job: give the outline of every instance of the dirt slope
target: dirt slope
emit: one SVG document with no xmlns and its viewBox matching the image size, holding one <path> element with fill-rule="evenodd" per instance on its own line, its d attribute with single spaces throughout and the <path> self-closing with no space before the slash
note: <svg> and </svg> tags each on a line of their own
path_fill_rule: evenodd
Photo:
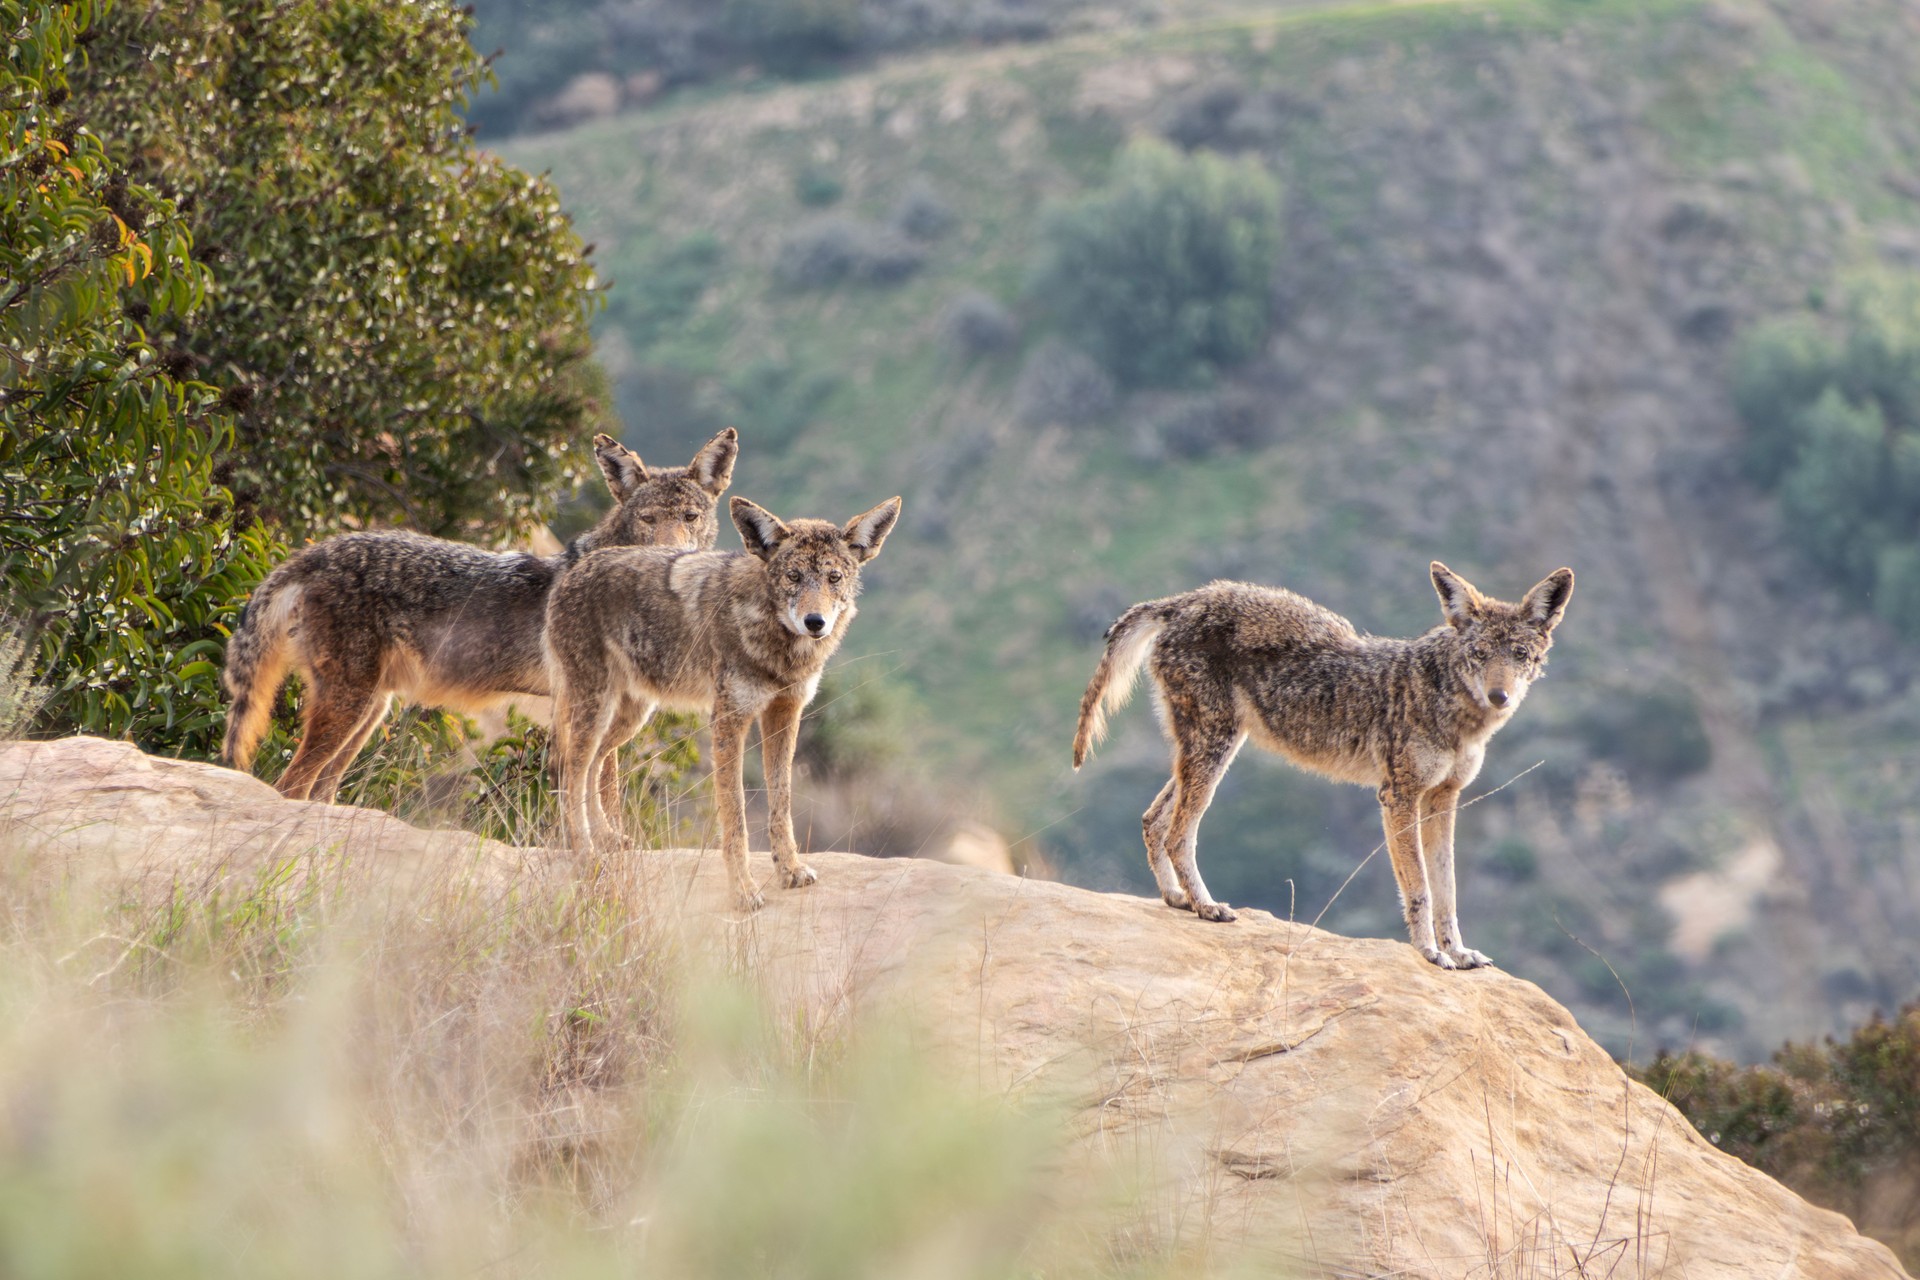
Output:
<svg viewBox="0 0 1920 1280">
<path fill-rule="evenodd" d="M 1152 901 L 914 861 L 818 854 L 822 881 L 743 921 L 724 910 L 718 854 L 680 849 L 643 855 L 649 893 L 671 904 L 688 941 L 754 964 L 811 1017 L 909 1000 L 948 1049 L 992 1087 L 1069 1098 L 1088 1152 L 1117 1162 L 1146 1156 L 1158 1175 L 1163 1228 L 1202 1239 L 1218 1257 L 1291 1259 L 1311 1274 L 1901 1277 L 1888 1250 L 1709 1145 L 1657 1096 L 1626 1078 L 1564 1009 L 1534 986 L 1498 972 L 1439 973 L 1398 943 L 1343 938 L 1251 911 L 1232 927 L 1209 927 Z M 162 889 L 257 886 L 263 864 L 328 870 L 401 894 L 462 877 L 502 878 L 545 854 L 412 827 L 376 812 L 284 801 L 260 782 L 211 766 L 148 758 L 126 744 L 87 739 L 0 745 L 0 838 L 54 874 Z"/>
</svg>

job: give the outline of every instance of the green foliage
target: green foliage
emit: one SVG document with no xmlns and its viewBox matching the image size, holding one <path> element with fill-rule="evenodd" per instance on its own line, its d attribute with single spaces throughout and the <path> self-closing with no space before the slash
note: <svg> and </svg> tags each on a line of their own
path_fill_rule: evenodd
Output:
<svg viewBox="0 0 1920 1280">
<path fill-rule="evenodd" d="M 1687 687 L 1676 682 L 1616 691 L 1595 703 L 1578 728 L 1591 756 L 1614 761 L 1639 782 L 1671 782 L 1700 773 L 1711 764 L 1711 745 L 1694 696 Z"/>
<path fill-rule="evenodd" d="M 151 751 L 206 755 L 217 743 L 219 704 L 216 663 L 239 600 L 267 566 L 270 550 L 264 531 L 236 519 L 231 496 L 216 480 L 214 457 L 232 442 L 232 426 L 215 389 L 191 378 L 192 360 L 162 336 L 203 314 L 209 274 L 191 258 L 192 240 L 175 204 L 127 177 L 99 135 L 79 125 L 68 101 L 68 78 L 103 6 L 0 3 L 0 25 L 10 41 L 9 60 L 0 74 L 0 406 L 0 582 L 35 637 L 45 686 L 43 724 L 63 730 L 132 737 Z"/>
<path fill-rule="evenodd" d="M 722 0 L 723 31 L 776 71 L 793 72 L 818 61 L 847 54 L 857 46 L 861 35 L 861 0 Z"/>
<path fill-rule="evenodd" d="M 804 205 L 815 208 L 822 208 L 838 202 L 844 194 L 844 183 L 833 171 L 816 163 L 807 163 L 797 171 L 794 181 L 795 197 Z"/>
<path fill-rule="evenodd" d="M 1854 279 L 1846 289 L 1841 317 L 1828 325 L 1811 313 L 1781 317 L 1754 327 L 1735 352 L 1734 398 L 1748 429 L 1748 461 L 1755 478 L 1778 491 L 1783 513 L 1809 556 L 1845 590 L 1870 599 L 1874 611 L 1910 638 L 1920 638 L 1920 562 L 1912 550 L 1920 531 L 1920 277 L 1880 273 Z"/>
<path fill-rule="evenodd" d="M 1847 1213 L 1865 1231 L 1890 1243 L 1910 1267 L 1920 1262 L 1920 1003 L 1913 1003 L 1891 1020 L 1877 1016 L 1845 1041 L 1784 1045 L 1769 1066 L 1741 1067 L 1695 1051 L 1660 1054 L 1634 1076 L 1668 1098 L 1713 1144 L 1771 1175 L 1815 1203 Z"/>
<path fill-rule="evenodd" d="M 1137 142 L 1120 154 L 1108 186 L 1050 213 L 1031 285 L 1034 298 L 1057 317 L 1063 329 L 1120 380 L 1131 385 L 1183 385 L 1206 381 L 1215 368 L 1242 361 L 1256 350 L 1268 327 L 1271 280 L 1280 248 L 1280 191 L 1277 182 L 1254 160 L 1235 160 L 1208 153 L 1186 156 L 1160 142 Z"/>
<path fill-rule="evenodd" d="M 598 424 L 600 391 L 585 328 L 595 277 L 553 188 L 473 148 L 458 114 L 485 68 L 466 41 L 466 18 L 449 6 L 392 0 L 232 0 L 134 7 L 113 16 L 94 46 L 94 64 L 73 80 L 74 104 L 137 179 L 178 198 L 203 257 L 217 265 L 209 306 L 188 320 L 177 307 L 154 316 L 170 342 L 226 388 L 238 415 L 231 470 L 237 491 L 296 536 L 330 532 L 344 522 L 402 522 L 441 536 L 497 536 L 547 516 L 554 497 L 581 478 L 581 445 Z"/>
<path fill-rule="evenodd" d="M 649 253 L 631 279 L 617 280 L 608 297 L 608 323 L 622 331 L 636 348 L 645 348 L 666 337 L 692 313 L 724 267 L 724 250 L 718 239 L 709 232 L 696 232 Z"/>
</svg>

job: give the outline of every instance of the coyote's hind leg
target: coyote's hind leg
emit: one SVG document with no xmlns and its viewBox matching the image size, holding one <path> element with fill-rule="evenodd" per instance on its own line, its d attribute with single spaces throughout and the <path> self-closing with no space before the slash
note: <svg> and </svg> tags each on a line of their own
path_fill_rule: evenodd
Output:
<svg viewBox="0 0 1920 1280">
<path fill-rule="evenodd" d="M 1175 909 L 1192 910 L 1192 901 L 1181 885 L 1168 852 L 1167 839 L 1176 789 L 1176 779 L 1169 779 L 1142 816 L 1143 837 L 1147 848 L 1150 866 L 1164 902 Z"/>
</svg>

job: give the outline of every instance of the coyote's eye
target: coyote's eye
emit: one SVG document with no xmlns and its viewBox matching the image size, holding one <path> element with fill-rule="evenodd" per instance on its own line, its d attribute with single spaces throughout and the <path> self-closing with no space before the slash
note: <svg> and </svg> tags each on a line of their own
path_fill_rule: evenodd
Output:
<svg viewBox="0 0 1920 1280">
<path fill-rule="evenodd" d="M 686 511 L 683 517 L 686 522 L 691 523 L 699 520 L 699 513 L 696 511 Z"/>
<path fill-rule="evenodd" d="M 656 522 L 656 517 L 652 514 L 642 514 L 640 518 L 644 523 L 653 524 Z"/>
<path fill-rule="evenodd" d="M 787 574 L 788 582 L 796 584 L 801 582 L 803 577 L 802 573 L 797 570 L 789 570 Z"/>
<path fill-rule="evenodd" d="M 1518 660 L 1524 662 L 1530 660 L 1531 656 L 1528 646 L 1516 644 L 1512 650 L 1513 656 Z"/>
<path fill-rule="evenodd" d="M 842 572 L 836 571 L 829 571 L 828 578 L 829 582 L 834 583 L 839 583 L 843 577 Z"/>
</svg>

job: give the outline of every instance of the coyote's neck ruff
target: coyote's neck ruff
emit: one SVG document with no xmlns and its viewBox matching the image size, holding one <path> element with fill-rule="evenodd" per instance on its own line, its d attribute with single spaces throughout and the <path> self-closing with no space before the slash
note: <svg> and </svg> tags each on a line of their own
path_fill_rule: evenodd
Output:
<svg viewBox="0 0 1920 1280">
<path fill-rule="evenodd" d="M 1174 755 L 1174 774 L 1142 818 L 1150 861 L 1164 900 L 1210 920 L 1232 920 L 1232 910 L 1212 898 L 1197 870 L 1195 831 L 1228 765 L 1248 738 L 1314 773 L 1376 788 L 1412 941 L 1430 961 L 1447 968 L 1485 965 L 1487 957 L 1465 946 L 1457 920 L 1453 834 L 1456 797 L 1480 772 L 1488 739 L 1513 713 L 1544 669 L 1553 634 L 1570 600 L 1574 574 L 1563 568 L 1536 585 L 1518 605 L 1487 598 L 1436 560 L 1430 569 L 1447 621 L 1419 638 L 1394 639 L 1363 636 L 1344 618 L 1290 591 L 1227 581 L 1132 607 L 1109 629 L 1106 649 L 1083 699 L 1072 755 L 1077 770 L 1105 729 L 1107 713 L 1124 702 L 1143 667 L 1151 671 Z"/>
<path fill-rule="evenodd" d="M 709 440 L 687 468 L 651 468 L 604 434 L 595 439 L 595 454 L 616 502 L 612 510 L 563 554 L 548 557 L 496 552 L 407 532 L 355 533 L 329 539 L 295 554 L 259 584 L 228 647 L 224 682 L 231 697 L 224 757 L 233 768 L 248 769 L 286 673 L 298 670 L 305 687 L 301 744 L 277 785 L 290 798 L 332 800 L 342 775 L 395 698 L 482 715 L 518 695 L 545 695 L 549 690 L 541 639 L 548 594 L 566 565 L 600 547 L 634 545 L 711 547 L 717 533 L 716 503 L 729 482 L 737 451 L 737 434 L 730 428 Z"/>
<path fill-rule="evenodd" d="M 760 720 L 770 800 L 769 834 L 784 886 L 810 884 L 814 873 L 800 862 L 791 823 L 791 766 L 800 715 L 855 614 L 861 567 L 877 554 L 900 513 L 900 499 L 893 498 L 842 526 L 819 520 L 783 521 L 743 498 L 735 497 L 730 510 L 747 549 L 743 552 L 676 552 L 657 549 L 607 550 L 588 556 L 562 576 L 549 601 L 546 644 L 555 697 L 554 723 L 569 841 L 577 848 L 618 841 L 618 793 L 604 764 L 660 706 L 711 709 L 715 783 L 725 857 L 736 894 L 743 904 L 756 907 L 761 899 L 747 876 L 742 758 L 748 727 Z"/>
</svg>

